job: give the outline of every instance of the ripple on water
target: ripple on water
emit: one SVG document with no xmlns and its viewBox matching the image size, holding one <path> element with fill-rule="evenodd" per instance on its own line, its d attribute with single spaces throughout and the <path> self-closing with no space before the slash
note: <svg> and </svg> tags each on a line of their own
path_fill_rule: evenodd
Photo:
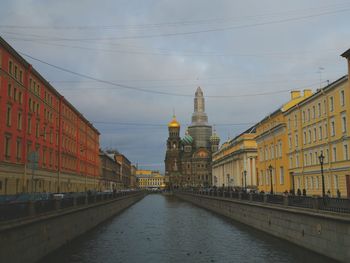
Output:
<svg viewBox="0 0 350 263">
<path fill-rule="evenodd" d="M 320 263 L 331 262 L 330 260 L 289 243 L 242 225 L 180 200 L 174 197 L 154 194 L 147 196 L 142 200 L 107 222 L 73 241 L 45 258 L 41 262 L 59 263 L 66 262 L 106 263 L 125 262 L 179 262 L 184 263 L 191 262 L 270 262 L 316 262 Z"/>
</svg>

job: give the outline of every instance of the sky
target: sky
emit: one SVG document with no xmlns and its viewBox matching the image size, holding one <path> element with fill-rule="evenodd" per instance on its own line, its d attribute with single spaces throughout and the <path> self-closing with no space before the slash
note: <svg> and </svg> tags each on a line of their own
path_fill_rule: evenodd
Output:
<svg viewBox="0 0 350 263">
<path fill-rule="evenodd" d="M 0 35 L 18 51 L 101 132 L 100 145 L 102 149 L 117 149 L 140 168 L 164 171 L 164 159 L 168 134 L 167 123 L 171 121 L 174 111 L 181 126 L 182 137 L 190 124 L 195 90 L 200 85 L 206 98 L 206 109 L 210 124 L 214 125 L 222 143 L 244 131 L 289 100 L 291 90 L 318 89 L 348 73 L 346 62 L 340 55 L 350 47 L 350 1 L 338 0 L 264 0 L 247 0 L 243 1 L 229 0 L 83 0 L 79 1 L 65 0 L 0 0 Z"/>
</svg>

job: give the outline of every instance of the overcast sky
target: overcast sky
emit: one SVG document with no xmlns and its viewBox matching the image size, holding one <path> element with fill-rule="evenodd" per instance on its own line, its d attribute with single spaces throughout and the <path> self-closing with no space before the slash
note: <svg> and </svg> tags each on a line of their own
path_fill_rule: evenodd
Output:
<svg viewBox="0 0 350 263">
<path fill-rule="evenodd" d="M 193 110 L 193 97 L 197 86 L 201 86 L 206 97 L 206 109 L 210 123 L 215 125 L 222 142 L 239 134 L 287 101 L 291 90 L 310 88 L 315 90 L 329 81 L 334 81 L 347 73 L 346 61 L 339 55 L 350 47 L 350 1 L 334 0 L 264 0 L 214 0 L 75 0 L 21 0 L 0 0 L 0 35 L 17 50 L 32 57 L 25 57 L 46 79 L 99 129 L 101 148 L 116 148 L 123 153 L 134 163 L 138 163 L 139 167 L 164 170 L 165 143 L 168 135 L 167 123 L 172 119 L 173 108 L 181 125 L 181 133 L 184 134 Z M 38 61 L 40 60 L 82 75 L 68 73 Z"/>
</svg>

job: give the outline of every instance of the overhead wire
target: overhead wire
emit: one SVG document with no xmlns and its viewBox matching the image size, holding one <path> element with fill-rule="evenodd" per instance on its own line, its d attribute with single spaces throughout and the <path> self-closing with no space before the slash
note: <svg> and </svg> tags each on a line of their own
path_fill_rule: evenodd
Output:
<svg viewBox="0 0 350 263">
<path fill-rule="evenodd" d="M 167 92 L 160 91 L 148 89 L 127 85 L 122 84 L 106 80 L 101 79 L 84 74 L 80 73 L 64 68 L 34 57 L 22 52 L 18 52 L 21 54 L 31 59 L 59 70 L 68 73 L 87 79 L 95 81 L 101 83 L 113 86 L 117 88 L 125 89 L 130 90 L 146 93 L 162 95 L 174 96 L 183 97 L 193 97 L 193 94 L 187 94 Z M 204 97 L 211 98 L 236 98 L 253 96 L 257 96 L 275 94 L 293 90 L 291 89 L 285 89 L 283 90 L 263 92 L 251 94 L 229 95 L 208 95 Z M 320 82 L 313 84 L 314 85 Z"/>
</svg>

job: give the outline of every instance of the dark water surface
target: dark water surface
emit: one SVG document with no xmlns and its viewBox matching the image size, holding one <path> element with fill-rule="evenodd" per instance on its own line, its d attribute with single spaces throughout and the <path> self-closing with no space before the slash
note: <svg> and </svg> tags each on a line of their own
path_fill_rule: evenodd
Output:
<svg viewBox="0 0 350 263">
<path fill-rule="evenodd" d="M 68 244 L 45 258 L 41 262 L 59 263 L 74 262 L 98 263 L 131 262 L 260 262 L 331 262 L 330 260 L 286 242 L 232 221 L 182 201 L 172 196 L 164 196 L 160 194 L 153 194 L 147 196 L 142 200 L 112 219 Z"/>
</svg>

